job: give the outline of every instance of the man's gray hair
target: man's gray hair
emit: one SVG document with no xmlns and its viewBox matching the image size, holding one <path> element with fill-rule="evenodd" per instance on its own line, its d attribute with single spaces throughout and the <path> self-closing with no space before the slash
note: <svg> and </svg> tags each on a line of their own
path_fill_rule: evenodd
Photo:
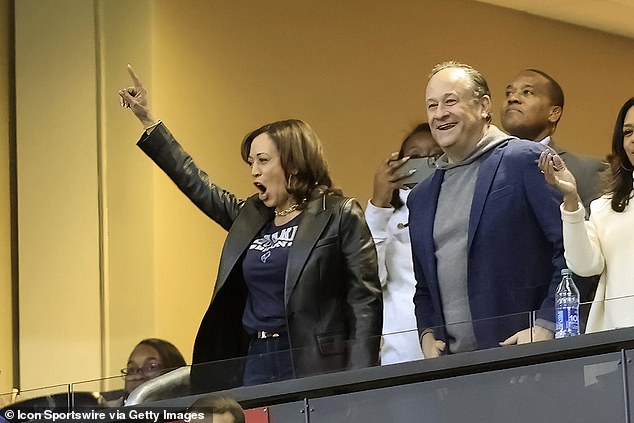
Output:
<svg viewBox="0 0 634 423">
<path fill-rule="evenodd" d="M 461 69 L 465 72 L 471 83 L 473 92 L 473 97 L 478 100 L 482 98 L 484 95 L 491 96 L 490 90 L 484 76 L 477 70 L 470 66 L 470 65 L 454 61 L 445 61 L 434 66 L 434 67 L 428 76 L 428 80 L 432 78 L 437 73 L 445 69 L 454 68 Z M 489 124 L 492 120 L 490 113 L 486 118 Z"/>
</svg>

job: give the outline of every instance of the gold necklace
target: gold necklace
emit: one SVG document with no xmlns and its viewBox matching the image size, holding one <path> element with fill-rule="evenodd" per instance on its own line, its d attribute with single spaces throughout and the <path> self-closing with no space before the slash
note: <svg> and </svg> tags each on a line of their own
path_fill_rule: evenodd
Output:
<svg viewBox="0 0 634 423">
<path fill-rule="evenodd" d="M 274 212 L 275 216 L 282 217 L 287 215 L 291 213 L 296 210 L 300 205 L 299 203 L 295 203 L 283 210 L 277 211 L 279 210 L 274 210 Z"/>
</svg>

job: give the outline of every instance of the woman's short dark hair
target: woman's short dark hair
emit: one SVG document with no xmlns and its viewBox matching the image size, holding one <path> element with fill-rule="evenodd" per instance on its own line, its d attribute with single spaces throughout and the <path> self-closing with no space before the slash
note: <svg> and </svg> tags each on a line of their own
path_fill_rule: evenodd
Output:
<svg viewBox="0 0 634 423">
<path fill-rule="evenodd" d="M 157 352 L 161 361 L 161 364 L 165 370 L 169 370 L 185 366 L 187 365 L 185 359 L 177 348 L 171 342 L 157 338 L 148 338 L 141 341 L 136 345 L 147 345 L 153 347 Z"/>
<path fill-rule="evenodd" d="M 306 200 L 318 197 L 325 193 L 331 193 L 341 194 L 341 191 L 333 187 L 322 145 L 317 135 L 309 124 L 301 120 L 293 119 L 271 122 L 247 134 L 241 144 L 241 154 L 243 161 L 248 162 L 252 142 L 257 136 L 265 133 L 269 135 L 275 144 L 280 154 L 281 164 L 288 182 L 287 191 L 298 201 Z"/>
<path fill-rule="evenodd" d="M 612 140 L 612 151 L 608 158 L 610 166 L 607 170 L 608 187 L 606 193 L 611 195 L 611 206 L 614 211 L 619 212 L 623 212 L 631 197 L 633 184 L 633 166 L 628 157 L 623 146 L 624 137 L 623 128 L 625 117 L 628 112 L 634 105 L 634 96 L 626 101 L 620 109 L 615 123 Z"/>
</svg>

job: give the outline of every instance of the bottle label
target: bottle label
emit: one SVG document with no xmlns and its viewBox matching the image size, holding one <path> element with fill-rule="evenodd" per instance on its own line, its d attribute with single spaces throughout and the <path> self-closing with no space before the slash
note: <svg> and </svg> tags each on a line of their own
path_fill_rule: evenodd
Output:
<svg viewBox="0 0 634 423">
<path fill-rule="evenodd" d="M 578 335 L 579 333 L 579 318 L 578 307 L 562 307 L 557 310 L 556 331 L 556 338 Z"/>
</svg>

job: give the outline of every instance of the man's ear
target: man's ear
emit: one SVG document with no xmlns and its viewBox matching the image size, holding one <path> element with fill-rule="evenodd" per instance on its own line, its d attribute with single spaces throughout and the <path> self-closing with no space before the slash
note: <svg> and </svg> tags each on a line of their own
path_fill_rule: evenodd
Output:
<svg viewBox="0 0 634 423">
<path fill-rule="evenodd" d="M 563 112 L 563 108 L 560 106 L 552 106 L 548 117 L 549 122 L 553 123 L 557 123 L 561 117 L 561 116 Z"/>
<path fill-rule="evenodd" d="M 480 100 L 481 101 L 482 111 L 482 117 L 484 118 L 488 118 L 491 114 L 491 99 L 489 95 L 483 95 Z"/>
</svg>

